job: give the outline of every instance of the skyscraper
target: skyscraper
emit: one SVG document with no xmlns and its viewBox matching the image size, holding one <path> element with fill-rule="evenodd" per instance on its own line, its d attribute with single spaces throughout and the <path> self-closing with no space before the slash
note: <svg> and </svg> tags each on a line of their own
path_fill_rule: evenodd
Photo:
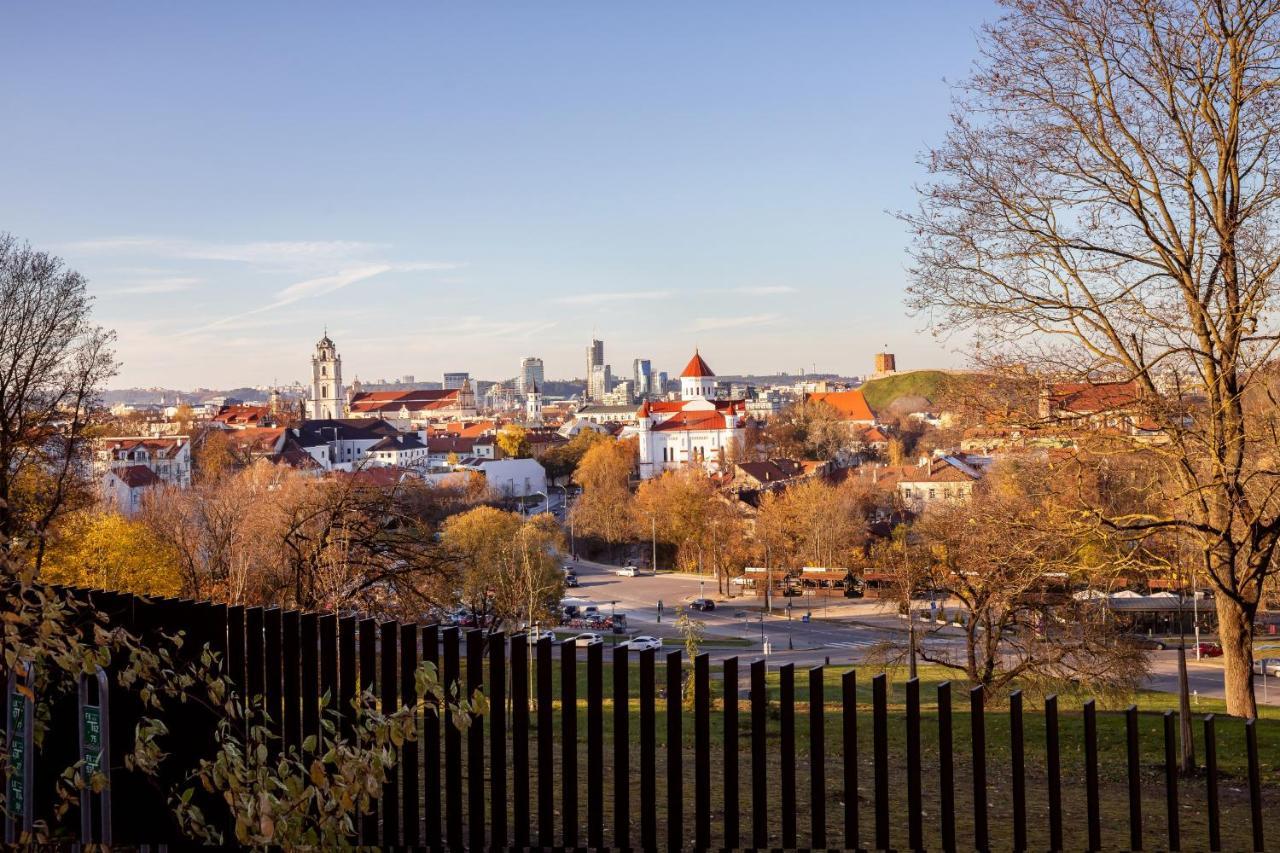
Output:
<svg viewBox="0 0 1280 853">
<path fill-rule="evenodd" d="M 587 349 L 587 362 L 585 376 L 586 386 L 585 397 L 589 400 L 596 400 L 600 399 L 593 394 L 593 378 L 598 367 L 604 367 L 604 342 L 593 338 L 591 344 Z"/>
<path fill-rule="evenodd" d="M 444 389 L 449 390 L 461 389 L 469 379 L 469 373 L 465 372 L 446 372 L 443 376 L 443 385 Z"/>
<path fill-rule="evenodd" d="M 610 365 L 601 364 L 593 366 L 587 388 L 589 401 L 601 402 L 604 396 L 612 389 L 612 377 Z"/>
<path fill-rule="evenodd" d="M 648 397 L 653 395 L 653 376 L 650 360 L 636 358 L 633 363 L 633 390 L 637 397 Z"/>
<path fill-rule="evenodd" d="M 530 356 L 522 358 L 520 365 L 520 371 L 517 377 L 517 389 L 520 394 L 527 394 L 534 386 L 541 387 L 544 382 L 544 366 L 541 358 Z"/>
</svg>

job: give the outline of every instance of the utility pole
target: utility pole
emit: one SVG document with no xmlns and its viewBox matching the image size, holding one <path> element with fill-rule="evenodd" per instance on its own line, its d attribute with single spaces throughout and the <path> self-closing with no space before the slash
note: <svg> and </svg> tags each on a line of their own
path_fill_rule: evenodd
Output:
<svg viewBox="0 0 1280 853">
<path fill-rule="evenodd" d="M 657 570 L 656 531 L 656 517 L 651 515 L 651 526 L 652 554 L 651 563 L 653 572 L 656 577 Z"/>
</svg>

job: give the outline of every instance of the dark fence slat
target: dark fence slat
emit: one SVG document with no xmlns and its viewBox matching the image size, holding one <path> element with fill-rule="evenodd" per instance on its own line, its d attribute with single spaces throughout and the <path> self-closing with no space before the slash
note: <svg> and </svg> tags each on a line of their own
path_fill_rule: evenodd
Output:
<svg viewBox="0 0 1280 853">
<path fill-rule="evenodd" d="M 443 726 L 445 753 L 445 841 L 452 849 L 460 849 L 464 843 L 463 813 L 462 748 L 461 734 L 453 720 L 453 712 L 446 709 Z M 461 682 L 460 645 L 460 630 L 454 626 L 443 630 L 443 681 L 447 695 L 457 700 L 466 691 Z"/>
<path fill-rule="evenodd" d="M 612 691 L 613 711 L 613 814 L 614 822 L 613 845 L 616 849 L 625 850 L 630 848 L 630 745 L 629 722 L 630 717 L 629 678 L 629 654 L 627 648 L 614 646 L 612 659 L 613 681 Z"/>
<path fill-rule="evenodd" d="M 1143 849 L 1142 807 L 1141 801 L 1142 791 L 1140 756 L 1140 743 L 1138 721 L 1138 708 L 1132 704 L 1125 712 L 1126 734 L 1126 753 L 1128 785 L 1130 837 L 1130 850 L 1139 851 Z"/>
<path fill-rule="evenodd" d="M 1009 709 L 1010 721 L 1011 774 L 1013 804 L 1014 846 L 1015 851 L 1025 851 L 1027 847 L 1027 828 L 1025 770 L 1025 747 L 1022 691 L 1011 692 Z"/>
<path fill-rule="evenodd" d="M 551 639 L 544 636 L 537 641 L 536 672 L 536 685 L 537 707 L 536 711 L 537 741 L 538 835 L 538 845 L 548 847 L 554 844 L 554 778 Z"/>
<path fill-rule="evenodd" d="M 271 742 L 271 754 L 277 754 L 282 747 L 292 745 L 292 740 L 288 737 L 286 716 L 283 709 L 283 705 L 282 626 L 282 611 L 277 607 L 271 607 L 264 612 L 263 626 L 264 636 L 263 650 L 264 656 L 264 712 L 266 716 L 268 730 L 276 737 Z M 296 657 L 296 640 L 292 648 Z"/>
<path fill-rule="evenodd" d="M 485 721 L 483 715 L 471 712 L 467 731 L 468 741 L 467 773 L 469 842 L 472 850 L 484 849 L 486 843 L 485 774 Z M 477 691 L 483 692 L 484 679 L 485 635 L 482 629 L 473 629 L 466 634 L 466 696 L 470 700 Z"/>
<path fill-rule="evenodd" d="M 1046 739 L 1046 781 L 1048 801 L 1050 840 L 1050 849 L 1056 851 L 1063 850 L 1063 833 L 1061 787 L 1061 766 L 1058 718 L 1058 702 L 1056 694 L 1046 698 L 1044 708 Z"/>
<path fill-rule="evenodd" d="M 380 640 L 379 655 L 378 693 L 381 710 L 384 715 L 394 714 L 399 706 L 400 677 L 397 653 L 398 649 L 399 627 L 397 623 L 388 621 L 379 625 Z M 397 769 L 392 767 L 382 787 L 381 810 L 382 818 L 381 837 L 383 846 L 394 846 L 400 844 L 400 810 L 399 783 Z"/>
<path fill-rule="evenodd" d="M 795 710 L 794 664 L 788 663 L 781 666 L 779 672 L 780 736 L 779 797 L 781 812 L 782 846 L 791 850 L 796 847 L 796 829 Z"/>
<path fill-rule="evenodd" d="M 526 633 L 512 636 L 511 647 L 512 770 L 512 819 L 513 839 L 516 847 L 529 847 L 531 838 L 530 828 L 529 787 L 530 772 L 529 759 L 529 647 Z"/>
<path fill-rule="evenodd" d="M 1097 850 L 1101 848 L 1101 836 L 1096 713 L 1096 703 L 1092 699 L 1085 702 L 1083 710 L 1084 722 L 1085 774 L 1087 821 L 1090 850 Z"/>
<path fill-rule="evenodd" d="M 987 796 L 985 734 L 985 718 L 984 714 L 985 696 L 983 688 L 979 685 L 970 690 L 970 716 L 971 726 L 974 838 L 975 850 L 984 851 L 989 849 L 988 807 Z"/>
<path fill-rule="evenodd" d="M 318 615 L 314 613 L 304 613 L 300 619 L 300 641 L 302 656 L 300 694 L 302 717 L 302 736 L 304 743 L 307 737 L 319 738 L 319 702 L 321 693 L 319 686 L 320 654 Z"/>
<path fill-rule="evenodd" d="M 245 608 L 239 604 L 228 607 L 228 648 L 225 665 L 227 674 L 237 692 L 243 695 L 245 687 Z"/>
<path fill-rule="evenodd" d="M 710 847 L 711 830 L 710 705 L 709 656 L 705 653 L 697 655 L 694 661 L 694 715 L 695 743 L 694 748 L 695 770 L 695 804 L 694 808 L 695 828 L 695 848 L 703 851 Z"/>
<path fill-rule="evenodd" d="M 1222 826 L 1217 805 L 1217 734 L 1216 727 L 1213 723 L 1213 714 L 1204 716 L 1204 802 L 1208 810 L 1208 848 L 1214 853 L 1222 849 Z M 1135 847 L 1135 850 L 1143 848 Z"/>
<path fill-rule="evenodd" d="M 810 811 L 811 835 L 810 846 L 815 849 L 827 847 L 826 810 L 826 768 L 824 673 L 822 665 L 809 669 L 809 696 L 810 718 L 809 724 L 810 786 Z"/>
<path fill-rule="evenodd" d="M 920 728 L 920 713 L 919 678 L 910 678 L 906 684 L 906 732 L 908 809 L 907 820 L 909 835 L 909 845 L 912 850 L 923 850 L 923 818 Z"/>
<path fill-rule="evenodd" d="M 1250 718 L 1245 724 L 1246 745 L 1253 845 L 1255 851 L 1265 850 L 1264 839 L 1262 792 L 1256 725 L 1256 718 Z"/>
<path fill-rule="evenodd" d="M 587 769 L 588 845 L 597 849 L 603 847 L 604 811 L 603 751 L 603 665 L 602 661 L 603 643 L 592 643 L 587 650 Z"/>
<path fill-rule="evenodd" d="M 765 671 L 766 663 L 762 660 L 752 661 L 750 668 L 751 750 L 753 845 L 757 848 L 769 847 L 768 832 L 767 750 L 767 701 Z"/>
<path fill-rule="evenodd" d="M 856 670 L 850 669 L 843 674 L 841 679 L 842 701 L 842 726 L 844 807 L 843 811 L 844 835 L 844 846 L 848 849 L 858 849 L 859 844 L 858 759 L 856 703 Z"/>
<path fill-rule="evenodd" d="M 424 840 L 427 846 L 437 850 L 441 845 L 441 775 L 440 771 L 441 749 L 441 708 L 438 700 L 430 698 L 428 709 L 423 718 L 423 789 L 426 793 L 424 800 Z M 439 630 L 437 625 L 429 625 L 422 628 L 421 636 L 423 660 L 435 668 L 438 681 L 440 677 Z"/>
<path fill-rule="evenodd" d="M 332 712 L 336 709 L 338 700 L 338 658 L 339 654 L 337 618 L 332 614 L 323 614 L 318 617 L 317 626 L 320 661 L 319 676 L 319 698 L 322 699 L 327 693 L 329 703 L 322 714 L 326 719 L 331 718 Z"/>
<path fill-rule="evenodd" d="M 682 724 L 683 709 L 682 704 L 683 668 L 681 650 L 673 650 L 666 654 L 667 698 L 667 797 L 668 847 L 674 851 L 684 846 L 683 811 Z"/>
<path fill-rule="evenodd" d="M 356 644 L 357 624 L 353 617 L 340 617 L 338 621 L 338 656 L 339 678 L 335 707 L 339 717 L 338 733 L 346 740 L 354 736 L 354 714 L 352 705 L 357 694 L 357 648 Z"/>
<path fill-rule="evenodd" d="M 300 638 L 300 613 L 295 610 L 287 610 L 281 616 L 280 628 L 282 633 L 281 647 L 284 653 L 275 662 L 283 671 L 283 742 L 286 747 L 297 749 L 301 743 L 301 684 L 300 661 L 301 657 Z M 270 656 L 267 664 L 271 666 Z"/>
<path fill-rule="evenodd" d="M 1181 849 L 1180 838 L 1180 824 L 1178 810 L 1177 756 L 1175 737 L 1175 718 L 1173 712 L 1167 710 L 1163 716 L 1166 798 L 1167 828 L 1168 849 L 1176 851 Z"/>
<path fill-rule="evenodd" d="M 494 634 L 489 639 L 489 687 L 490 719 L 490 783 L 491 797 L 490 816 L 491 848 L 498 849 L 505 847 L 508 839 L 507 760 L 507 671 L 506 660 L 507 640 L 503 634 Z"/>
<path fill-rule="evenodd" d="M 952 706 L 951 682 L 942 682 L 937 687 L 939 766 L 939 788 L 941 847 L 944 853 L 956 853 L 956 836 Z"/>
<path fill-rule="evenodd" d="M 359 649 L 359 696 L 357 700 L 363 705 L 372 699 L 376 701 L 377 655 L 377 622 L 370 618 L 363 618 L 357 624 Z M 359 823 L 361 844 L 375 846 L 378 842 L 378 804 L 374 803 L 370 811 L 362 816 Z"/>
<path fill-rule="evenodd" d="M 403 743 L 400 752 L 402 838 L 405 846 L 415 846 L 421 843 L 420 825 L 422 814 L 420 788 L 421 769 L 419 765 L 420 741 L 416 738 Z M 416 707 L 418 703 L 416 676 L 419 661 L 418 642 L 418 626 L 410 624 L 400 625 L 399 661 L 400 665 L 400 705 L 407 708 Z M 414 711 L 414 732 L 420 737 L 422 722 L 420 714 Z"/>
<path fill-rule="evenodd" d="M 740 787 L 739 772 L 739 707 L 738 660 L 735 656 L 726 659 L 723 664 L 722 681 L 724 747 L 723 752 L 723 769 L 724 831 L 723 848 L 736 848 L 740 846 L 739 798 Z"/>
<path fill-rule="evenodd" d="M 640 715 L 640 742 L 641 786 L 640 791 L 641 845 L 643 849 L 652 850 L 657 846 L 656 745 L 656 719 L 655 702 L 656 690 L 655 667 L 655 650 L 648 649 L 641 652 L 639 689 Z"/>
<path fill-rule="evenodd" d="M 562 792 L 561 797 L 562 835 L 564 847 L 576 847 L 578 843 L 578 754 L 577 720 L 578 716 L 577 687 L 576 644 L 571 640 L 561 643 L 561 744 L 562 754 L 560 775 Z"/>
<path fill-rule="evenodd" d="M 890 850 L 888 743 L 887 712 L 887 677 L 882 673 L 872 677 L 873 695 L 873 744 L 876 848 L 880 850 Z"/>
</svg>

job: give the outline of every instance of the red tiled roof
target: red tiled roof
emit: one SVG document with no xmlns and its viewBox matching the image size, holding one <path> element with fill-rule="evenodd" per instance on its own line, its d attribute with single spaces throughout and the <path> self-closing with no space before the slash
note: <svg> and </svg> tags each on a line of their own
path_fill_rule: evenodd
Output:
<svg viewBox="0 0 1280 853">
<path fill-rule="evenodd" d="M 859 388 L 846 391 L 818 393 L 813 393 L 806 396 L 806 401 L 819 402 L 824 402 L 833 407 L 845 420 L 864 421 L 874 421 L 875 417 Z"/>
<path fill-rule="evenodd" d="M 115 469 L 114 473 L 130 488 L 137 488 L 155 486 L 163 481 L 149 468 L 144 465 L 132 465 L 126 467 Z"/>
<path fill-rule="evenodd" d="M 162 458 L 180 451 L 187 441 L 185 437 L 180 438 L 112 438 L 104 440 L 107 450 L 114 453 L 131 451 L 140 448 L 148 450 L 153 454 Z"/>
<path fill-rule="evenodd" d="M 1132 408 L 1139 402 L 1140 392 L 1135 382 L 1131 380 L 1126 382 L 1093 383 L 1063 383 L 1052 386 L 1049 390 L 1049 408 L 1054 411 L 1078 415 L 1086 415 Z"/>
<path fill-rule="evenodd" d="M 353 396 L 349 407 L 352 412 L 370 413 L 375 412 L 395 412 L 403 408 L 413 411 L 419 411 L 448 408 L 456 404 L 460 395 L 456 388 L 446 390 L 427 390 L 362 392 Z"/>
<path fill-rule="evenodd" d="M 472 454 L 477 438 L 452 435 L 448 436 L 439 436 L 429 437 L 427 445 L 430 453 L 456 453 L 460 455 Z"/>
<path fill-rule="evenodd" d="M 213 421 L 229 425 L 248 424 L 255 425 L 270 418 L 270 409 L 264 406 L 238 405 L 222 406 L 218 414 L 214 416 Z"/>
<path fill-rule="evenodd" d="M 719 430 L 728 429 L 724 415 L 717 411 L 682 411 L 665 420 L 660 422 L 651 428 L 655 431 L 676 431 Z"/>
<path fill-rule="evenodd" d="M 251 427 L 243 429 L 223 432 L 228 441 L 240 449 L 250 453 L 275 453 L 281 445 L 281 440 L 285 432 L 285 428 L 259 427 Z"/>
<path fill-rule="evenodd" d="M 684 411 L 691 401 L 679 400 L 661 400 L 648 403 L 650 413 L 658 414 L 673 413 Z M 744 407 L 744 400 L 708 400 L 718 412 L 733 411 L 741 411 Z M 703 401 L 698 401 L 699 405 L 703 405 Z"/>
<path fill-rule="evenodd" d="M 683 378 L 714 377 L 714 373 L 696 350 L 693 356 L 680 375 Z"/>
</svg>

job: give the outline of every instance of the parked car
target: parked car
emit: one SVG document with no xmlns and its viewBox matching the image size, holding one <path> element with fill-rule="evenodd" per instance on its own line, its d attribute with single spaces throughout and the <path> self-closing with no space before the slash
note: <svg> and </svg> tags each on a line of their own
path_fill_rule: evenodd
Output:
<svg viewBox="0 0 1280 853">
<path fill-rule="evenodd" d="M 555 638 L 554 634 L 549 630 L 541 630 L 533 628 L 529 628 L 526 635 L 528 643 L 536 643 L 542 639 L 547 639 L 554 642 Z"/>
<path fill-rule="evenodd" d="M 1218 657 L 1223 655 L 1223 649 L 1219 644 L 1210 642 L 1201 642 L 1195 650 L 1203 657 Z"/>
<path fill-rule="evenodd" d="M 1280 658 L 1267 658 L 1253 661 L 1253 672 L 1257 674 L 1265 674 L 1269 676 L 1280 677 Z"/>
<path fill-rule="evenodd" d="M 630 651 L 661 650 L 661 639 L 651 636 L 638 636 L 620 645 Z"/>
<path fill-rule="evenodd" d="M 638 568 L 632 565 L 628 565 L 616 570 L 615 574 L 624 577 L 635 577 L 638 573 Z"/>
<path fill-rule="evenodd" d="M 574 637 L 573 641 L 576 646 L 590 646 L 604 642 L 601 635 L 593 633 L 583 633 Z"/>
<path fill-rule="evenodd" d="M 696 598 L 691 603 L 691 607 L 696 610 L 705 612 L 715 610 L 715 602 L 708 598 Z"/>
<path fill-rule="evenodd" d="M 1140 649 L 1151 650 L 1163 650 L 1167 648 L 1166 643 L 1160 640 L 1140 634 L 1127 634 L 1120 637 L 1120 641 L 1126 644 Z"/>
</svg>

